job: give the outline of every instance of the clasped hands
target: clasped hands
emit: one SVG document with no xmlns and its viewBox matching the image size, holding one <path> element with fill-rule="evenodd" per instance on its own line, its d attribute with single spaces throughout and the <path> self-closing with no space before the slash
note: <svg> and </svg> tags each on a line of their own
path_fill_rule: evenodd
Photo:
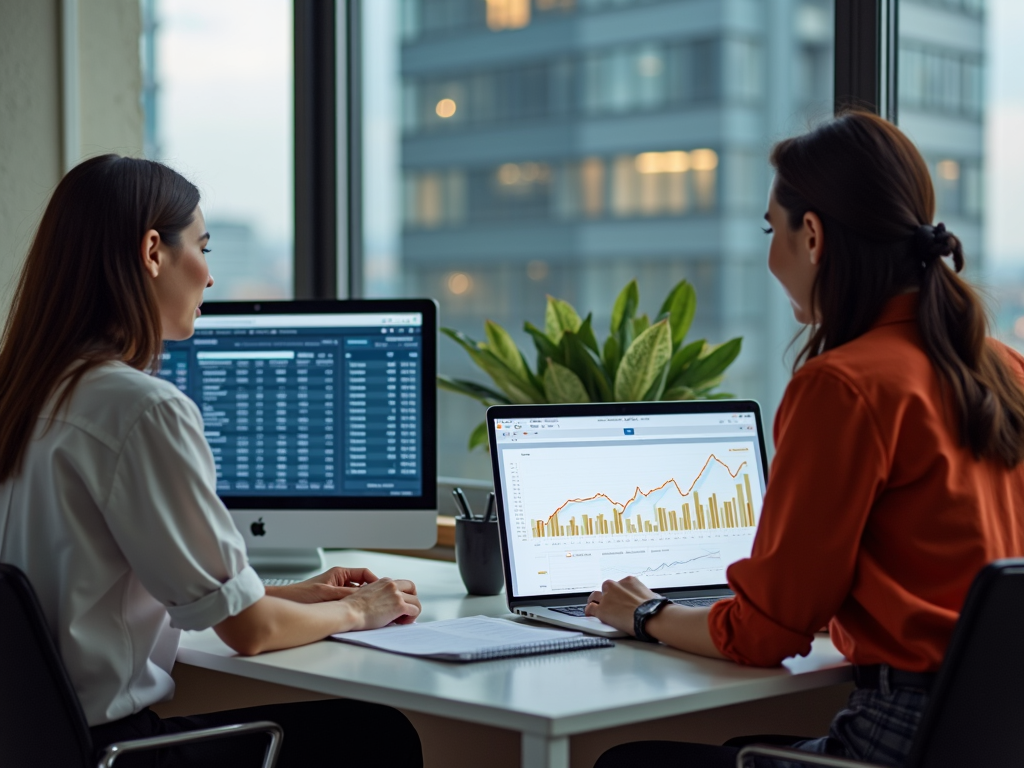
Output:
<svg viewBox="0 0 1024 768">
<path fill-rule="evenodd" d="M 306 604 L 343 600 L 352 601 L 364 618 L 364 629 L 377 628 L 391 623 L 404 624 L 412 623 L 420 613 L 421 607 L 414 582 L 401 579 L 379 578 L 368 569 L 333 567 L 327 571 L 304 581 L 289 585 L 265 588 L 267 595 Z"/>
</svg>

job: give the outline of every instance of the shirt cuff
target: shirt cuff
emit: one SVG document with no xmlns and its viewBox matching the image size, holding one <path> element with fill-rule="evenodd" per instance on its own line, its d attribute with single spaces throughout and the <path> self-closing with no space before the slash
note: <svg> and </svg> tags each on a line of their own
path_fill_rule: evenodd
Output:
<svg viewBox="0 0 1024 768">
<path fill-rule="evenodd" d="M 778 623 L 757 609 L 749 600 L 738 595 L 731 599 L 719 601 L 712 606 L 708 619 L 710 633 L 713 643 L 724 656 L 740 664 L 762 667 L 777 667 L 785 659 L 796 655 L 805 656 L 810 652 L 813 637 L 792 630 Z"/>
<path fill-rule="evenodd" d="M 168 607 L 172 627 L 184 630 L 202 630 L 215 626 L 228 617 L 236 615 L 252 605 L 265 595 L 265 590 L 262 582 L 252 567 L 248 565 L 234 577 L 220 585 L 218 589 L 191 603 Z"/>
</svg>

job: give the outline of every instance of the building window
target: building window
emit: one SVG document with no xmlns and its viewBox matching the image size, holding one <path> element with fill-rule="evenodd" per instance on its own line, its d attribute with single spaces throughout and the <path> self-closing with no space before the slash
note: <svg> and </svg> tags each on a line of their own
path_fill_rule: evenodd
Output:
<svg viewBox="0 0 1024 768">
<path fill-rule="evenodd" d="M 558 18 L 577 11 L 597 11 L 665 0 L 401 0 L 401 35 L 403 40 L 411 41 L 426 37 L 480 31 L 496 33 L 522 29 L 536 23 Z"/>
<path fill-rule="evenodd" d="M 541 162 L 508 162 L 492 168 L 417 171 L 406 173 L 403 218 L 406 229 L 433 229 L 464 224 L 531 219 L 575 220 L 687 215 L 714 211 L 718 204 L 718 152 L 709 148 L 689 150 L 652 151 L 606 158 L 592 157 L 553 164 Z"/>
<path fill-rule="evenodd" d="M 760 41 L 748 39 L 731 39 L 726 41 L 724 46 L 725 64 L 728 73 L 724 80 L 727 87 L 727 97 L 735 101 L 758 101 L 763 95 L 763 83 L 764 63 Z"/>
<path fill-rule="evenodd" d="M 975 16 L 980 16 L 984 11 L 985 4 L 986 0 L 913 0 L 914 2 L 935 8 L 951 11 L 955 13 L 963 13 Z"/>
<path fill-rule="evenodd" d="M 982 170 L 978 160 L 967 160 L 945 157 L 929 162 L 930 169 L 935 190 L 937 214 L 938 218 L 953 216 L 977 219 L 982 215 Z"/>
<path fill-rule="evenodd" d="M 758 101 L 763 95 L 763 57 L 760 43 L 752 40 L 730 40 L 724 47 L 716 41 L 646 43 L 587 51 L 581 56 L 529 62 L 515 67 L 455 75 L 406 80 L 403 85 L 403 131 L 410 134 L 501 122 L 595 115 L 622 115 L 717 101 L 722 97 L 721 57 L 726 55 L 729 87 L 725 97 L 735 101 Z"/>
<path fill-rule="evenodd" d="M 467 208 L 467 174 L 460 170 L 450 170 L 446 172 L 407 173 L 404 185 L 404 221 L 407 228 L 431 229 L 447 225 L 457 226 L 466 220 Z"/>
<path fill-rule="evenodd" d="M 980 117 L 983 105 L 983 72 L 980 57 L 976 54 L 968 54 L 906 43 L 901 45 L 899 68 L 901 105 L 907 108 L 933 112 L 965 115 L 971 117 Z"/>
</svg>

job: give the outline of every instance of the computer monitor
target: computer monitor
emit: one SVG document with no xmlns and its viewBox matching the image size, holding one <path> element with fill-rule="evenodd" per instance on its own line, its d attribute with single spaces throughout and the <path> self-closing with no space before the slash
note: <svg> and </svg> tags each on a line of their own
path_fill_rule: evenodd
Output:
<svg viewBox="0 0 1024 768">
<path fill-rule="evenodd" d="M 165 344 L 160 375 L 175 384 L 199 406 L 216 465 L 218 492 L 247 543 L 251 562 L 260 570 L 306 570 L 320 566 L 322 547 L 429 548 L 436 542 L 436 305 L 431 299 L 267 302 L 211 302 L 204 304 L 191 339 Z"/>
</svg>

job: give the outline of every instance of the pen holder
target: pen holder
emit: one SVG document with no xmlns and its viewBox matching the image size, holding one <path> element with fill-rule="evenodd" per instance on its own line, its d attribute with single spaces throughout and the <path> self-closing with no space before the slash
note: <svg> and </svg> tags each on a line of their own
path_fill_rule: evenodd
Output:
<svg viewBox="0 0 1024 768">
<path fill-rule="evenodd" d="M 497 595 L 502 590 L 504 578 L 500 548 L 498 525 L 496 521 L 487 522 L 456 517 L 455 548 L 456 559 L 460 574 L 469 595 Z"/>
</svg>

